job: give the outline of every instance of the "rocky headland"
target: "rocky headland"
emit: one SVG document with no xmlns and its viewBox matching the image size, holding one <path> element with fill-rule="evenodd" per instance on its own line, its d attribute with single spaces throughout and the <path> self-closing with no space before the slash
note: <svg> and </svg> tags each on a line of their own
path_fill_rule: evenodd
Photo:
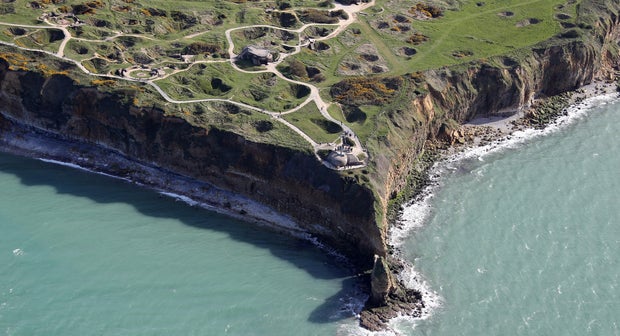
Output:
<svg viewBox="0 0 620 336">
<path fill-rule="evenodd" d="M 477 118 L 502 118 L 519 113 L 527 116 L 519 127 L 540 126 L 550 121 L 569 102 L 561 95 L 597 81 L 614 82 L 619 69 L 620 6 L 617 2 L 588 0 L 582 3 L 578 10 L 585 26 L 518 52 L 518 56 L 501 56 L 445 68 L 404 75 L 399 79 L 406 90 L 398 98 L 406 100 L 408 108 L 385 111 L 382 122 L 388 133 L 368 139 L 369 165 L 362 173 L 351 173 L 332 170 L 319 163 L 312 152 L 255 140 L 215 125 L 204 127 L 178 116 L 172 116 L 160 107 L 137 106 L 126 99 L 122 92 L 103 91 L 92 85 L 81 84 L 71 76 L 72 64 L 63 64 L 65 72 L 51 74 L 14 68 L 8 60 L 0 58 L 0 146 L 5 151 L 73 163 L 96 171 L 127 178 L 157 189 L 186 195 L 218 209 L 260 222 L 280 225 L 287 230 L 314 237 L 348 257 L 361 271 L 368 273 L 370 298 L 361 317 L 361 325 L 372 330 L 385 329 L 387 320 L 399 314 L 419 315 L 424 303 L 421 293 L 407 288 L 399 281 L 398 273 L 404 267 L 388 242 L 389 232 L 400 205 L 415 194 L 425 182 L 425 172 L 436 158 L 435 149 L 468 142 L 467 138 L 490 141 L 497 136 L 492 130 L 467 131 L 460 126 Z"/>
</svg>

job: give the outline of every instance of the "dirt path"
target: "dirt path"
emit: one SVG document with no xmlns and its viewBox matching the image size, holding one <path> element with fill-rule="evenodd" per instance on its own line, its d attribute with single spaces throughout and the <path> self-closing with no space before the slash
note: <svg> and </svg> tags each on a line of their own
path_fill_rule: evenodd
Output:
<svg viewBox="0 0 620 336">
<path fill-rule="evenodd" d="M 190 63 L 186 69 L 178 70 L 156 79 L 143 79 L 105 74 L 92 73 L 83 66 L 81 62 L 65 57 L 64 49 L 71 39 L 88 42 L 97 43 L 108 42 L 121 36 L 131 36 L 153 40 L 153 38 L 139 34 L 125 34 L 118 32 L 113 36 L 100 40 L 92 40 L 73 37 L 66 26 L 52 24 L 44 20 L 47 26 L 27 25 L 0 22 L 0 25 L 39 29 L 57 29 L 63 31 L 64 37 L 56 53 L 37 49 L 21 47 L 13 43 L 0 41 L 1 44 L 28 51 L 41 52 L 57 57 L 74 64 L 86 74 L 99 77 L 144 83 L 154 88 L 168 103 L 183 104 L 209 102 L 222 102 L 242 107 L 250 110 L 269 115 L 276 121 L 285 125 L 306 140 L 314 148 L 316 158 L 329 168 L 336 169 L 321 159 L 317 154 L 319 149 L 335 149 L 333 145 L 318 143 L 296 126 L 280 117 L 298 111 L 313 101 L 323 117 L 328 120 L 339 125 L 342 129 L 354 143 L 352 147 L 352 154 L 357 155 L 365 152 L 360 141 L 351 128 L 331 116 L 327 111 L 330 104 L 325 102 L 319 94 L 319 88 L 314 85 L 286 78 L 276 67 L 287 57 L 301 52 L 302 47 L 307 46 L 308 42 L 302 43 L 300 35 L 298 44 L 293 46 L 294 52 L 282 54 L 278 61 L 268 64 L 264 70 L 251 71 L 239 68 L 235 62 L 237 55 L 233 53 L 235 46 L 231 36 L 232 31 L 253 28 L 265 28 L 281 30 L 300 34 L 309 27 L 316 26 L 325 26 L 325 24 L 318 24 L 314 23 L 306 24 L 297 29 L 289 29 L 266 25 L 255 25 L 231 28 L 225 31 L 228 47 L 229 60 L 207 61 L 198 61 Z M 228 61 L 235 70 L 245 73 L 273 73 L 281 79 L 288 82 L 308 87 L 310 91 L 308 98 L 297 106 L 289 110 L 281 112 L 270 111 L 247 104 L 229 99 L 207 99 L 177 100 L 170 97 L 155 81 L 166 78 L 171 75 L 190 69 L 193 65 L 201 63 L 221 63 Z M 374 5 L 376 0 L 367 3 L 346 6 L 336 3 L 334 10 L 342 10 L 348 15 L 348 19 L 333 24 L 337 28 L 328 35 L 314 39 L 316 41 L 331 39 L 337 36 L 346 29 L 349 25 L 357 20 L 357 13 Z M 197 32 L 184 37 L 188 39 L 198 36 L 207 32 Z"/>
<path fill-rule="evenodd" d="M 278 61 L 271 63 L 266 66 L 266 70 L 253 71 L 249 71 L 239 68 L 235 62 L 237 56 L 234 52 L 235 46 L 231 36 L 233 31 L 251 28 L 267 28 L 281 30 L 300 34 L 309 27 L 316 26 L 324 26 L 324 24 L 309 23 L 297 29 L 289 29 L 265 25 L 256 25 L 232 28 L 225 31 L 226 38 L 229 45 L 228 49 L 229 57 L 231 64 L 236 70 L 246 73 L 260 73 L 269 72 L 273 73 L 280 78 L 291 83 L 302 85 L 310 88 L 310 94 L 308 99 L 294 109 L 282 113 L 285 114 L 295 112 L 303 107 L 311 101 L 314 101 L 322 116 L 326 119 L 337 124 L 342 128 L 343 132 L 348 134 L 355 144 L 353 147 L 353 154 L 357 155 L 364 152 L 361 142 L 353 130 L 342 122 L 332 117 L 327 110 L 330 104 L 326 103 L 319 94 L 319 89 L 314 85 L 303 82 L 290 79 L 277 70 L 277 66 L 287 57 L 294 55 L 301 52 L 301 47 L 308 45 L 300 42 L 298 45 L 294 46 L 295 50 L 287 54 L 282 54 Z M 345 6 L 340 4 L 336 4 L 334 10 L 342 10 L 347 13 L 349 19 L 341 20 L 338 24 L 332 24 L 338 27 L 326 37 L 315 38 L 315 42 L 329 39 L 336 37 L 342 32 L 351 24 L 357 21 L 357 13 L 358 13 L 374 5 L 374 0 L 370 2 L 361 4 Z M 325 146 L 316 144 L 313 145 L 315 152 Z M 384 45 L 382 41 L 380 45 Z"/>
</svg>

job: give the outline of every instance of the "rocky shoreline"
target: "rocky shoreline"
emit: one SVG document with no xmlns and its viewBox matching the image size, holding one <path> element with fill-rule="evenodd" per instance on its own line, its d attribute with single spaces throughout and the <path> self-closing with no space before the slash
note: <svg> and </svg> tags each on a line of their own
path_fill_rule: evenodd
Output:
<svg viewBox="0 0 620 336">
<path fill-rule="evenodd" d="M 23 156 L 55 162 L 126 180 L 195 205 L 245 221 L 257 224 L 279 232 L 310 241 L 345 264 L 350 264 L 346 258 L 333 249 L 325 245 L 297 225 L 293 219 L 271 208 L 236 194 L 215 187 L 207 183 L 165 170 L 154 165 L 136 161 L 115 150 L 63 138 L 32 127 L 22 127 L 16 121 L 9 132 L 0 133 L 0 151 Z M 514 132 L 530 128 L 543 128 L 564 114 L 567 107 L 577 104 L 587 98 L 617 91 L 616 83 L 606 82 L 596 82 L 573 92 L 534 102 L 526 109 L 503 118 L 481 118 L 468 123 L 437 141 L 428 141 L 426 145 L 428 154 L 423 157 L 419 166 L 412 178 L 406 198 L 398 199 L 391 216 L 393 225 L 398 228 L 400 224 L 395 219 L 402 214 L 404 204 L 421 197 L 421 193 L 437 178 L 429 175 L 434 164 L 470 149 L 508 140 Z M 383 270 L 392 273 L 399 286 L 387 296 L 387 305 L 375 307 L 369 303 L 359 315 L 359 322 L 362 327 L 372 331 L 390 330 L 389 321 L 399 316 L 422 317 L 426 306 L 424 299 L 425 293 L 407 287 L 400 276 L 405 269 L 412 266 L 400 258 L 399 246 L 389 246 L 389 256 Z"/>
<path fill-rule="evenodd" d="M 200 206 L 212 211 L 255 224 L 298 238 L 312 241 L 315 245 L 345 262 L 346 258 L 339 254 L 335 250 L 320 243 L 307 232 L 298 226 L 293 219 L 269 207 L 237 194 L 220 189 L 207 183 L 160 168 L 155 165 L 138 161 L 112 149 L 68 139 L 30 127 L 24 127 L 15 122 L 10 131 L 3 130 L 0 134 L 0 151 L 7 153 L 69 166 L 112 177 L 125 180 L 136 185 L 154 190 L 160 193 L 180 200 L 192 205 Z"/>
<path fill-rule="evenodd" d="M 410 87 L 399 98 L 404 105 L 386 109 L 374 126 L 383 130 L 367 139 L 371 163 L 368 169 L 343 174 L 320 165 L 307 149 L 285 145 L 259 134 L 238 129 L 236 124 L 206 124 L 188 114 L 171 113 L 165 106 L 134 105 L 124 90 L 103 90 L 71 77 L 71 73 L 48 76 L 43 72 L 21 70 L 0 58 L 0 147 L 17 154 L 68 163 L 94 171 L 117 176 L 250 222 L 255 222 L 335 248 L 366 274 L 370 301 L 359 319 L 364 327 L 375 330 L 386 329 L 388 320 L 397 315 L 420 316 L 429 304 L 419 292 L 408 290 L 402 277 L 411 268 L 399 258 L 398 246 L 391 246 L 390 227 L 398 227 L 388 209 L 397 209 L 430 182 L 427 171 L 423 157 L 432 148 L 444 149 L 447 155 L 470 148 L 485 152 L 486 146 L 510 137 L 513 130 L 539 127 L 550 122 L 571 100 L 562 93 L 585 86 L 596 78 L 611 80 L 620 70 L 620 53 L 617 42 L 620 35 L 619 6 L 615 3 L 585 2 L 578 12 L 593 25 L 577 37 L 559 36 L 534 46 L 516 59 L 500 56 L 486 62 L 476 62 L 399 77 Z M 529 116 L 528 121 L 513 121 L 505 115 Z M 544 104 L 531 99 L 558 96 Z M 479 115 L 487 116 L 488 123 L 471 120 Z M 61 64 L 58 69 L 72 69 L 72 64 Z M 235 118 L 222 110 L 222 118 Z M 515 111 L 523 106 L 538 108 Z M 474 125 L 461 126 L 467 120 Z"/>
<path fill-rule="evenodd" d="M 153 164 L 140 162 L 104 145 L 82 143 L 29 126 L 25 126 L 6 115 L 3 116 L 13 125 L 0 134 L 0 151 L 38 159 L 43 159 L 76 166 L 94 172 L 120 178 L 202 207 L 302 239 L 310 240 L 320 248 L 340 259 L 344 263 L 348 263 L 346 258 L 333 249 L 325 245 L 296 224 L 295 220 L 269 207 L 234 193 L 223 190 L 207 183 L 160 168 Z M 597 82 L 572 92 L 533 102 L 526 110 L 513 112 L 512 116 L 476 119 L 445 134 L 435 141 L 427 141 L 425 152 L 418 167 L 408 183 L 408 190 L 403 197 L 397 199 L 390 215 L 392 224 L 397 228 L 400 224 L 395 220 L 403 210 L 402 205 L 418 196 L 433 180 L 429 175 L 433 164 L 455 154 L 469 149 L 503 141 L 510 138 L 512 133 L 529 128 L 543 128 L 562 115 L 566 108 L 582 101 L 586 98 L 616 91 L 618 87 L 612 82 Z M 360 325 L 368 330 L 379 331 L 389 329 L 388 324 L 391 319 L 400 316 L 422 317 L 425 306 L 424 294 L 414 289 L 408 289 L 398 275 L 411 265 L 399 259 L 398 247 L 390 246 L 386 266 L 378 269 L 393 274 L 393 280 L 399 284 L 387 297 L 387 306 L 373 306 L 370 302 L 360 314 Z"/>
<path fill-rule="evenodd" d="M 529 106 L 521 111 L 517 111 L 505 117 L 483 118 L 476 119 L 463 125 L 451 133 L 449 137 L 445 137 L 439 141 L 427 143 L 434 155 L 430 156 L 432 162 L 425 162 L 423 170 L 416 173 L 417 186 L 409 192 L 410 198 L 402 203 L 411 203 L 424 199 L 424 191 L 437 180 L 439 176 L 431 176 L 433 166 L 475 148 L 495 144 L 500 144 L 510 139 L 515 132 L 530 129 L 543 129 L 552 124 L 560 117 L 568 114 L 567 109 L 571 107 L 581 109 L 578 104 L 589 98 L 620 92 L 620 87 L 613 81 L 600 81 L 585 86 L 577 90 L 548 98 L 535 101 Z M 402 315 L 413 318 L 423 318 L 423 310 L 427 305 L 424 299 L 428 293 L 422 293 L 414 289 L 407 289 L 401 276 L 404 269 L 412 266 L 400 258 L 399 246 L 390 245 L 391 258 L 389 259 L 390 269 L 396 276 L 402 290 L 389 294 L 387 306 L 379 307 L 367 307 L 360 315 L 360 323 L 362 327 L 372 331 L 393 330 L 389 328 L 389 321 Z M 393 224 L 395 229 L 402 228 L 402 224 L 397 221 Z M 397 213 L 400 218 L 403 207 L 400 206 Z"/>
<path fill-rule="evenodd" d="M 459 133 L 460 139 L 455 139 L 453 144 L 444 155 L 452 155 L 469 149 L 503 141 L 509 138 L 517 131 L 522 131 L 529 128 L 536 129 L 542 129 L 555 122 L 559 117 L 567 115 L 567 109 L 580 103 L 586 99 L 619 91 L 618 85 L 612 81 L 598 81 L 573 91 L 546 98 L 533 101 L 530 106 L 521 111 L 516 111 L 511 117 L 490 119 L 481 118 L 465 124 L 461 128 Z"/>
</svg>

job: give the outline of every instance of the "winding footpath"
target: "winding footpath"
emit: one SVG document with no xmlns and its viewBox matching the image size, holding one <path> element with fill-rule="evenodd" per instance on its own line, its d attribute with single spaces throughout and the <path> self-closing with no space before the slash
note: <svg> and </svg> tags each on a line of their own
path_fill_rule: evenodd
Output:
<svg viewBox="0 0 620 336">
<path fill-rule="evenodd" d="M 276 121 L 284 125 L 299 135 L 313 147 L 316 158 L 326 166 L 332 169 L 348 169 L 364 167 L 366 164 L 338 168 L 319 157 L 318 152 L 320 150 L 337 148 L 334 144 L 322 144 L 318 143 L 300 129 L 280 116 L 293 113 L 313 102 L 324 118 L 340 126 L 345 134 L 355 142 L 350 153 L 357 156 L 362 153 L 366 153 L 359 139 L 351 128 L 333 117 L 327 112 L 331 103 L 326 103 L 320 95 L 319 88 L 314 85 L 288 78 L 278 71 L 277 67 L 287 57 L 301 52 L 302 48 L 308 46 L 310 42 L 301 42 L 301 33 L 309 27 L 332 25 L 337 26 L 330 34 L 313 39 L 315 42 L 334 38 L 346 29 L 351 23 L 355 22 L 357 13 L 374 5 L 375 1 L 367 3 L 352 5 L 335 4 L 334 10 L 341 10 L 347 14 L 347 19 L 334 24 L 318 24 L 314 23 L 306 24 L 297 29 L 289 29 L 266 25 L 255 25 L 231 28 L 224 32 L 228 43 L 229 60 L 196 61 L 191 63 L 186 69 L 176 70 L 158 78 L 144 79 L 105 74 L 94 73 L 83 66 L 82 62 L 65 56 L 65 48 L 71 39 L 94 43 L 107 42 L 122 36 L 131 36 L 150 39 L 154 38 L 135 34 L 127 35 L 117 31 L 115 35 L 101 40 L 90 40 L 73 37 L 67 28 L 69 25 L 59 25 L 53 24 L 46 20 L 42 20 L 48 26 L 28 25 L 0 22 L 0 25 L 5 26 L 34 29 L 54 29 L 62 31 L 64 36 L 56 52 L 39 49 L 23 47 L 11 42 L 0 41 L 0 44 L 10 46 L 21 50 L 44 53 L 74 64 L 82 71 L 90 76 L 144 83 L 154 88 L 166 102 L 177 104 L 183 104 L 209 102 L 217 102 L 231 104 L 250 110 L 269 115 Z M 201 63 L 222 63 L 227 61 L 235 70 L 245 73 L 272 73 L 282 80 L 309 88 L 310 92 L 306 100 L 294 108 L 280 112 L 268 111 L 264 109 L 230 99 L 210 98 L 205 99 L 179 100 L 173 99 L 155 82 L 180 72 L 189 70 L 193 65 Z M 288 46 L 293 48 L 292 53 L 282 53 L 277 61 L 267 64 L 265 69 L 252 71 L 242 69 L 236 64 L 237 56 L 234 52 L 235 46 L 231 36 L 233 31 L 253 28 L 266 28 L 300 34 L 298 45 Z M 184 37 L 191 38 L 206 33 L 199 32 Z"/>
</svg>

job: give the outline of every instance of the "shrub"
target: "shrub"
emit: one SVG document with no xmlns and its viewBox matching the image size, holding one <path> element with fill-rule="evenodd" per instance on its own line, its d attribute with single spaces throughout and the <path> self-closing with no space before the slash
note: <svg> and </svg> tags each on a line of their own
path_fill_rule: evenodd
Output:
<svg viewBox="0 0 620 336">
<path fill-rule="evenodd" d="M 409 12 L 413 14 L 417 13 L 416 12 L 426 16 L 430 18 L 437 18 L 441 16 L 443 16 L 443 11 L 438 7 L 429 4 L 421 3 L 417 3 L 415 6 L 410 8 Z"/>
<path fill-rule="evenodd" d="M 304 64 L 298 60 L 294 59 L 290 59 L 289 62 L 289 67 L 291 75 L 295 76 L 299 78 L 307 78 L 308 74 L 306 68 Z"/>
<path fill-rule="evenodd" d="M 407 42 L 412 44 L 414 45 L 418 45 L 425 42 L 429 40 L 430 39 L 426 36 L 418 32 L 415 33 L 407 39 Z"/>
<path fill-rule="evenodd" d="M 253 125 L 258 132 L 262 133 L 267 132 L 273 129 L 274 127 L 273 123 L 269 121 L 265 120 L 260 120 L 255 122 L 254 121 Z"/>
<path fill-rule="evenodd" d="M 299 15 L 304 22 L 320 23 L 327 24 L 333 24 L 339 21 L 337 17 L 332 17 L 328 11 L 322 10 L 310 9 L 306 9 L 299 12 Z"/>
<path fill-rule="evenodd" d="M 96 79 L 94 80 L 92 80 L 91 83 L 92 85 L 103 86 L 112 86 L 116 84 L 116 80 Z"/>
<path fill-rule="evenodd" d="M 331 87 L 330 94 L 334 99 L 340 103 L 347 105 L 379 105 L 387 103 L 395 94 L 397 89 L 402 85 L 402 78 L 398 77 L 386 77 L 382 78 L 376 77 L 355 77 L 353 78 L 347 78 Z"/>
</svg>

